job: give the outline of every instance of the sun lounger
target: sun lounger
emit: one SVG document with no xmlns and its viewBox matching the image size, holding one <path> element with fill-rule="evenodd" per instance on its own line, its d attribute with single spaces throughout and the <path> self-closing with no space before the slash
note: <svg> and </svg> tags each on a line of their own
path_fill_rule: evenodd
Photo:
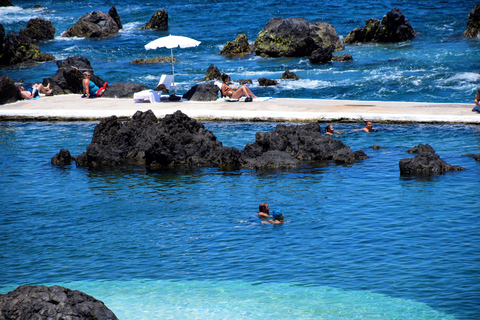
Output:
<svg viewBox="0 0 480 320">
<path fill-rule="evenodd" d="M 136 93 L 135 92 L 133 98 L 135 102 L 142 103 L 146 101 L 148 101 L 152 103 L 155 102 L 160 102 L 160 97 L 158 92 L 153 90 L 145 90 Z"/>
</svg>

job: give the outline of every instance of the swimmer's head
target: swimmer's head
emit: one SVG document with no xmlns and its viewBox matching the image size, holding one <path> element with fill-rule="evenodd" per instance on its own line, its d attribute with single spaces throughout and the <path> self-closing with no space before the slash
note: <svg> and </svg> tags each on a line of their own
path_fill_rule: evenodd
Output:
<svg viewBox="0 0 480 320">
<path fill-rule="evenodd" d="M 273 219 L 281 221 L 283 221 L 284 217 L 282 212 L 279 210 L 277 211 L 273 211 L 272 215 Z"/>
</svg>

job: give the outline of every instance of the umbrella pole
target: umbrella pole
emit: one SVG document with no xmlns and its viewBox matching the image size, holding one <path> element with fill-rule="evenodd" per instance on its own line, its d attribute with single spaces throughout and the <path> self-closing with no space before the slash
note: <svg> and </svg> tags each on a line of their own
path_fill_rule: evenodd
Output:
<svg viewBox="0 0 480 320">
<path fill-rule="evenodd" d="M 171 52 L 172 66 L 172 71 L 173 81 L 174 95 L 176 95 L 176 88 L 174 78 L 174 67 L 173 52 L 173 48 L 171 48 Z"/>
</svg>

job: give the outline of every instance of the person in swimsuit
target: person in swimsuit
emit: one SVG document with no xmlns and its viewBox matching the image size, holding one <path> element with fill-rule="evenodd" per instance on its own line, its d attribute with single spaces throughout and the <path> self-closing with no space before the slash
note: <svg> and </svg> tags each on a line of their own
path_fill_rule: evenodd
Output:
<svg viewBox="0 0 480 320">
<path fill-rule="evenodd" d="M 259 218 L 266 218 L 270 217 L 269 214 L 269 207 L 267 203 L 261 203 L 259 206 L 259 210 L 258 214 Z"/>
<path fill-rule="evenodd" d="M 333 135 L 334 133 L 334 129 L 332 125 L 327 125 L 329 126 L 325 127 L 324 134 L 327 135 Z"/>
<path fill-rule="evenodd" d="M 473 109 L 472 108 L 472 112 L 476 112 L 475 111 L 480 113 L 480 85 L 478 88 L 477 86 L 477 91 L 476 96 L 474 101 L 475 105 Z"/>
<path fill-rule="evenodd" d="M 360 131 L 365 131 L 366 133 L 370 133 L 376 130 L 372 128 L 374 127 L 373 126 L 372 122 L 368 121 L 367 121 L 365 125 L 365 128 L 357 129 L 356 129 L 351 132 Z"/>
<path fill-rule="evenodd" d="M 49 83 L 46 87 L 42 85 L 44 84 L 34 84 L 30 90 L 25 90 L 24 86 L 18 85 L 17 88 L 18 90 L 22 99 L 32 99 L 38 96 L 40 91 L 44 93 L 46 95 L 52 95 L 52 91 L 54 91 L 50 88 L 50 84 Z"/>
<path fill-rule="evenodd" d="M 222 96 L 227 96 L 233 99 L 238 99 L 244 95 L 248 98 L 257 98 L 248 87 L 244 86 L 239 87 L 241 88 L 233 87 L 229 86 L 228 83 L 230 81 L 230 77 L 226 74 L 222 74 L 222 78 L 223 84 L 222 82 L 221 90 Z"/>
<path fill-rule="evenodd" d="M 90 80 L 91 76 L 91 74 L 87 71 L 83 73 L 84 77 L 83 81 L 82 79 L 83 88 L 83 92 L 85 97 L 88 98 L 91 96 L 94 97 L 96 97 L 96 93 L 99 89 L 94 82 Z"/>
<path fill-rule="evenodd" d="M 284 216 L 282 212 L 280 211 L 273 211 L 272 215 L 272 219 L 270 220 L 268 220 L 262 221 L 262 224 L 283 224 L 284 222 Z"/>
</svg>

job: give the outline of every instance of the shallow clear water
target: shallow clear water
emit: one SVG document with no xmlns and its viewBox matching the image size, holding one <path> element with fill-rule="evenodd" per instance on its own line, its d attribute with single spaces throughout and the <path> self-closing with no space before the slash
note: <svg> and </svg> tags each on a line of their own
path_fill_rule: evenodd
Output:
<svg viewBox="0 0 480 320">
<path fill-rule="evenodd" d="M 174 50 L 174 55 L 178 60 L 174 67 L 180 95 L 204 78 L 207 68 L 212 64 L 231 76 L 232 80 L 253 79 L 252 89 L 258 96 L 395 101 L 446 102 L 472 103 L 480 78 L 480 38 L 466 39 L 461 35 L 465 29 L 469 13 L 478 1 L 374 1 L 342 0 L 333 2 L 317 1 L 233 1 L 211 0 L 170 1 L 164 4 L 153 1 L 126 1 L 119 3 L 112 1 L 42 1 L 43 9 L 31 9 L 38 1 L 17 1 L 18 8 L 0 8 L 0 21 L 7 30 L 18 32 L 33 17 L 42 17 L 51 21 L 56 29 L 55 40 L 40 42 L 41 52 L 53 54 L 58 60 L 72 56 L 87 56 L 97 75 L 110 83 L 121 81 L 141 83 L 153 88 L 162 74 L 171 72 L 171 64 L 138 65 L 130 64 L 133 59 L 171 55 L 169 50 L 144 50 L 144 44 L 167 34 L 189 36 L 202 42 L 200 47 Z M 218 54 L 227 41 L 233 41 L 238 34 L 245 33 L 252 43 L 271 17 L 303 17 L 311 22 L 322 21 L 332 24 L 341 38 L 345 38 L 352 29 L 365 26 L 365 20 L 371 18 L 380 19 L 394 7 L 399 7 L 419 36 L 411 41 L 395 44 L 379 44 L 347 45 L 345 51 L 336 54 L 350 53 L 354 58 L 354 62 L 311 65 L 307 58 L 261 58 L 253 55 L 243 58 L 229 59 Z M 116 7 L 125 28 L 115 37 L 106 39 L 61 38 L 62 34 L 84 14 L 96 10 L 107 12 L 112 5 Z M 22 79 L 27 83 L 39 82 L 57 72 L 55 61 L 34 66 L 1 68 L 0 74 Z M 140 31 L 155 11 L 163 8 L 169 12 L 169 29 L 165 31 Z M 257 80 L 263 77 L 278 79 L 286 69 L 302 77 L 300 81 L 281 81 L 277 87 L 259 87 Z"/>
<path fill-rule="evenodd" d="M 68 148 L 74 156 L 84 152 L 91 139 L 95 122 L 58 123 L 30 123 L 0 122 L 0 200 L 3 208 L 0 217 L 0 292 L 5 293 L 23 284 L 57 284 L 84 291 L 103 301 L 121 319 L 259 319 L 264 318 L 305 319 L 477 319 L 480 312 L 478 301 L 480 286 L 478 274 L 480 230 L 480 206 L 475 192 L 480 186 L 480 163 L 462 154 L 480 153 L 480 127 L 468 125 L 376 125 L 378 132 L 368 134 L 357 132 L 337 136 L 354 150 L 363 150 L 372 158 L 347 166 L 328 163 L 302 166 L 288 171 L 218 170 L 213 168 L 151 172 L 138 168 L 98 171 L 72 166 L 54 167 L 49 159 L 62 148 Z M 421 179 L 399 177 L 398 161 L 411 156 L 405 151 L 420 143 L 429 143 L 445 162 L 469 169 Z M 276 123 L 205 122 L 206 126 L 226 145 L 242 149 L 245 144 L 254 141 L 255 132 L 272 130 Z M 267 201 L 273 210 L 281 209 L 289 222 L 281 226 L 261 225 L 246 219 L 256 212 L 261 201 Z M 334 128 L 348 132 L 361 125 L 352 123 L 335 123 Z M 373 151 L 370 147 L 375 144 L 387 148 Z"/>
</svg>

